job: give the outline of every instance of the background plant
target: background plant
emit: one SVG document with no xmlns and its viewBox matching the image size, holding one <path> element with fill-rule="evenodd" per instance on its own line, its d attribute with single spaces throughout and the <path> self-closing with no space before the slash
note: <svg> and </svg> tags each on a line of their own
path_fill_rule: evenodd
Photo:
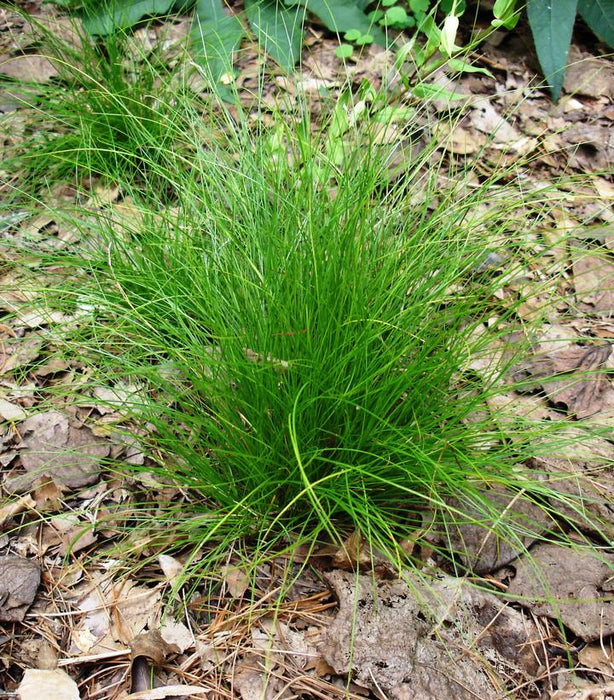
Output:
<svg viewBox="0 0 614 700">
<path fill-rule="evenodd" d="M 554 2 L 547 0 L 527 0 L 527 14 L 539 60 L 546 80 L 549 85 L 553 99 L 558 99 L 563 85 L 566 65 L 573 29 L 578 13 L 593 32 L 610 47 L 614 48 L 614 0 L 561 0 Z"/>
</svg>

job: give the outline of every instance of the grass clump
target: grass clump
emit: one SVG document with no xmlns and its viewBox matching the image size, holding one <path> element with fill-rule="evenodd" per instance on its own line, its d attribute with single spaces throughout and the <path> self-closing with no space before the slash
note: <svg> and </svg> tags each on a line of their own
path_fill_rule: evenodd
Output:
<svg viewBox="0 0 614 700">
<path fill-rule="evenodd" d="M 471 183 L 470 173 L 449 175 L 433 141 L 421 150 L 377 143 L 373 121 L 349 121 L 331 156 L 329 123 L 314 128 L 305 115 L 276 116 L 274 136 L 245 117 L 207 109 L 181 94 L 150 109 L 146 93 L 128 94 L 108 80 L 94 80 L 102 100 L 75 112 L 73 95 L 62 109 L 74 112 L 65 137 L 79 142 L 62 150 L 78 175 L 104 175 L 118 185 L 123 209 L 66 213 L 81 233 L 80 241 L 46 260 L 66 278 L 49 304 L 79 314 L 78 327 L 68 337 L 70 352 L 96 367 L 93 383 L 116 386 L 119 380 L 136 388 L 123 401 L 122 409 L 141 429 L 139 437 L 158 473 L 198 492 L 202 498 L 189 515 L 172 512 L 165 521 L 195 540 L 228 543 L 242 536 L 254 536 L 260 549 L 322 537 L 340 544 L 350 531 L 359 529 L 369 546 L 400 561 L 402 538 L 414 538 L 423 510 L 441 514 L 447 524 L 470 521 L 491 529 L 504 528 L 507 537 L 520 543 L 529 534 L 527 522 L 502 523 L 499 504 L 488 500 L 487 491 L 510 490 L 552 509 L 548 498 L 574 500 L 552 490 L 524 466 L 529 457 L 564 445 L 556 426 L 520 418 L 505 432 L 488 410 L 488 399 L 503 390 L 502 381 L 528 344 L 510 340 L 522 295 L 509 295 L 507 286 L 525 277 L 524 251 L 548 264 L 547 247 L 539 238 L 540 212 L 550 191 L 521 196 L 521 188 L 501 184 L 514 174 L 498 172 L 480 184 Z M 39 106 L 44 115 L 58 106 L 58 91 Z M 490 369 L 479 373 L 471 369 L 480 357 Z M 50 153 L 38 152 L 31 161 L 43 164 Z"/>
</svg>

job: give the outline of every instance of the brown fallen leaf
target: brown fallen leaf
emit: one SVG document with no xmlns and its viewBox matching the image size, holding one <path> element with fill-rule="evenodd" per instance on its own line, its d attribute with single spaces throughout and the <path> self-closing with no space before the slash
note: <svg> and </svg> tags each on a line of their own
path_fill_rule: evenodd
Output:
<svg viewBox="0 0 614 700">
<path fill-rule="evenodd" d="M 38 507 L 36 502 L 28 493 L 26 495 L 11 501 L 0 507 L 0 526 L 4 525 L 7 520 L 22 511 L 32 509 Z"/>
<path fill-rule="evenodd" d="M 110 447 L 108 442 L 94 436 L 88 428 L 76 428 L 70 425 L 67 416 L 57 411 L 48 411 L 29 418 L 19 425 L 23 443 L 18 446 L 23 467 L 37 478 L 44 474 L 50 477 L 56 484 L 73 488 L 79 488 L 93 483 L 98 479 L 101 459 L 109 455 Z"/>
<path fill-rule="evenodd" d="M 186 685 L 169 685 L 148 690 L 132 693 L 119 697 L 118 700 L 164 700 L 171 697 L 191 698 L 210 697 L 210 690 L 198 686 Z"/>
<path fill-rule="evenodd" d="M 601 642 L 586 645 L 578 654 L 578 660 L 582 666 L 597 670 L 603 673 L 611 675 L 614 671 L 614 651 L 611 646 L 611 639 L 608 644 Z"/>
<path fill-rule="evenodd" d="M 239 567 L 230 565 L 226 565 L 221 568 L 222 576 L 230 594 L 234 598 L 241 598 L 246 591 L 249 585 L 249 579 L 246 573 Z"/>
<path fill-rule="evenodd" d="M 339 601 L 339 612 L 326 631 L 326 639 L 319 649 L 327 663 L 339 674 L 351 673 L 354 681 L 388 698 L 453 698 L 457 700 L 497 697 L 495 668 L 514 668 L 516 673 L 530 677 L 536 673 L 542 660 L 538 631 L 533 623 L 492 594 L 480 591 L 461 579 L 445 576 L 427 582 L 418 575 L 406 572 L 406 580 L 378 581 L 372 576 L 335 571 L 325 575 Z M 482 655 L 475 653 L 475 647 L 487 653 L 493 664 L 488 671 Z"/>
<path fill-rule="evenodd" d="M 16 556 L 0 557 L 0 620 L 10 622 L 21 622 L 24 618 L 37 593 L 41 576 L 40 568 L 34 561 Z"/>
<path fill-rule="evenodd" d="M 150 630 L 137 635 L 130 645 L 131 649 L 131 692 L 133 693 L 151 689 L 152 667 L 161 666 L 171 654 L 179 654 L 179 648 L 166 642 L 158 630 Z"/>
<path fill-rule="evenodd" d="M 564 87 L 566 93 L 585 96 L 595 99 L 603 97 L 614 101 L 614 67 L 611 61 L 585 53 L 575 46 L 571 46 L 568 57 L 568 65 L 565 72 Z"/>
<path fill-rule="evenodd" d="M 44 83 L 57 76 L 58 72 L 54 65 L 44 56 L 32 54 L 24 54 L 13 57 L 8 57 L 4 56 L 0 57 L 0 74 L 13 78 L 30 82 Z"/>
<path fill-rule="evenodd" d="M 0 398 L 0 417 L 4 420 L 11 422 L 16 421 L 22 421 L 26 419 L 27 415 L 22 407 L 3 398 Z"/>
<path fill-rule="evenodd" d="M 573 681 L 566 684 L 560 689 L 553 692 L 549 695 L 550 700 L 609 700 L 614 694 L 614 683 L 594 684 L 585 679 L 575 677 Z"/>
<path fill-rule="evenodd" d="M 445 528 L 445 543 L 460 559 L 468 569 L 477 574 L 490 573 L 513 561 L 535 541 L 537 537 L 551 526 L 551 521 L 546 513 L 522 493 L 501 489 L 486 489 L 480 494 L 483 499 L 479 506 L 472 502 L 454 499 L 451 503 L 457 511 L 466 514 L 466 523 L 446 523 Z M 484 503 L 495 512 L 500 514 L 501 522 L 517 534 L 511 538 L 508 532 L 495 529 L 484 522 Z"/>
<path fill-rule="evenodd" d="M 555 544 L 537 544 L 529 553 L 515 562 L 516 575 L 509 585 L 507 592 L 536 615 L 558 619 L 576 635 L 586 641 L 594 641 L 614 633 L 614 604 L 611 599 L 611 579 L 614 566 L 614 556 L 605 552 L 593 553 L 586 551 L 579 552 L 569 547 Z"/>
<path fill-rule="evenodd" d="M 610 314 L 614 313 L 614 263 L 599 256 L 590 254 L 581 249 L 572 250 L 574 283 L 579 310 L 589 313 Z"/>
<path fill-rule="evenodd" d="M 4 375 L 16 369 L 30 364 L 38 358 L 42 350 L 44 339 L 40 334 L 33 332 L 22 338 L 5 345 L 1 350 L 6 354 L 2 362 L 0 360 L 0 375 Z"/>
<path fill-rule="evenodd" d="M 597 371 L 605 365 L 612 351 L 611 344 L 605 343 L 600 345 L 582 346 L 575 346 L 562 350 L 533 358 L 530 362 L 516 369 L 513 376 L 516 381 L 522 381 L 530 378 L 536 380 L 535 384 L 542 388 L 553 405 L 565 409 L 579 419 L 588 417 L 598 412 L 602 407 L 601 397 L 609 382 L 607 374 Z"/>
</svg>

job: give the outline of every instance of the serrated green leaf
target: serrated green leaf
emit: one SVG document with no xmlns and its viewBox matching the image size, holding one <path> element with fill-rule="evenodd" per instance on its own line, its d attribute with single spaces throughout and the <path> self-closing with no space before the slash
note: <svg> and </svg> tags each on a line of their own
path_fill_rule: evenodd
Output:
<svg viewBox="0 0 614 700">
<path fill-rule="evenodd" d="M 205 68 L 214 87 L 221 93 L 227 92 L 220 85 L 219 81 L 222 76 L 232 71 L 233 53 L 238 47 L 243 36 L 243 28 L 237 17 L 226 13 L 222 0 L 197 0 L 192 29 L 194 60 Z"/>
<path fill-rule="evenodd" d="M 309 11 L 318 16 L 329 30 L 341 34 L 352 29 L 358 29 L 363 34 L 372 34 L 375 42 L 382 45 L 386 45 L 386 36 L 379 28 L 373 26 L 371 21 L 358 6 L 355 0 L 335 0 L 331 2 L 327 0 L 299 0 Z"/>
<path fill-rule="evenodd" d="M 94 9 L 90 8 L 84 9 L 79 13 L 83 27 L 91 36 L 106 36 L 119 29 L 127 29 L 133 26 L 144 17 L 167 14 L 173 5 L 175 0 L 127 0 L 116 0 L 112 2 L 102 3 Z"/>
<path fill-rule="evenodd" d="M 614 48 L 614 0 L 578 0 L 578 11 L 586 23 L 595 34 L 612 48 Z"/>
<path fill-rule="evenodd" d="M 303 38 L 304 9 L 298 6 L 290 7 L 284 5 L 276 0 L 245 0 L 244 6 L 250 25 L 263 49 L 285 70 L 291 72 L 300 57 Z"/>
<path fill-rule="evenodd" d="M 557 100 L 562 89 L 567 58 L 575 19 L 578 0 L 528 0 L 527 11 L 529 21 L 541 67 L 545 78 L 549 85 L 553 100 Z"/>
</svg>

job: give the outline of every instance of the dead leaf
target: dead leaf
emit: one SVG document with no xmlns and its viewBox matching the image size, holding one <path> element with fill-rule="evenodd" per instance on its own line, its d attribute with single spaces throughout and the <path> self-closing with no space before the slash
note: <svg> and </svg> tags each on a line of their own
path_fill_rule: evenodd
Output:
<svg viewBox="0 0 614 700">
<path fill-rule="evenodd" d="M 572 251 L 574 282 L 579 309 L 589 313 L 614 314 L 614 264 L 600 256 L 588 254 L 580 249 Z"/>
<path fill-rule="evenodd" d="M 109 455 L 110 449 L 109 443 L 94 436 L 88 428 L 75 428 L 70 425 L 67 416 L 57 411 L 48 411 L 29 418 L 20 425 L 23 441 L 18 447 L 23 467 L 37 478 L 44 474 L 50 477 L 56 484 L 74 488 L 79 488 L 93 483 L 98 479 L 101 459 Z"/>
<path fill-rule="evenodd" d="M 40 582 L 41 574 L 39 566 L 33 561 L 17 556 L 0 557 L 0 620 L 10 622 L 21 622 L 24 618 L 36 595 Z"/>
<path fill-rule="evenodd" d="M 80 595 L 74 607 L 84 614 L 81 620 L 72 628 L 69 652 L 75 654 L 88 654 L 96 652 L 121 650 L 148 626 L 151 630 L 156 627 L 159 615 L 158 605 L 161 595 L 160 587 L 150 588 L 139 586 L 129 579 L 116 584 L 98 574 L 93 579 L 77 587 Z"/>
<path fill-rule="evenodd" d="M 279 694 L 283 687 L 281 679 L 277 679 L 261 661 L 261 657 L 255 654 L 248 653 L 236 664 L 232 679 L 233 697 L 237 697 L 243 700 L 274 700 L 280 696 Z"/>
<path fill-rule="evenodd" d="M 531 545 L 551 524 L 550 519 L 545 512 L 519 491 L 486 489 L 481 495 L 484 501 L 477 505 L 472 502 L 451 501 L 451 505 L 466 516 L 465 523 L 447 522 L 445 529 L 445 545 L 453 551 L 470 571 L 479 574 L 490 573 L 513 561 Z M 510 529 L 506 531 L 500 524 L 494 531 L 486 522 L 483 526 L 485 502 L 494 514 L 493 520 L 500 518 L 500 523 Z M 514 532 L 516 536 L 510 536 L 510 532 Z"/>
<path fill-rule="evenodd" d="M 539 381 L 535 382 L 544 390 L 553 405 L 565 409 L 579 419 L 588 417 L 598 412 L 602 407 L 602 394 L 609 385 L 608 375 L 597 371 L 605 365 L 612 351 L 612 347 L 608 342 L 600 345 L 574 346 L 561 351 L 535 357 L 531 361 L 514 372 L 514 379 L 519 382 L 528 377 Z"/>
<path fill-rule="evenodd" d="M 249 579 L 245 572 L 238 567 L 230 565 L 226 565 L 221 568 L 221 572 L 228 590 L 233 598 L 241 598 L 246 591 L 249 585 Z"/>
<path fill-rule="evenodd" d="M 46 700 L 80 700 L 80 696 L 77 684 L 66 672 L 60 669 L 50 670 L 30 669 L 26 669 L 22 680 L 17 690 L 17 692 L 21 700 L 41 700 L 42 697 Z"/>
<path fill-rule="evenodd" d="M 138 635 L 130 645 L 131 649 L 131 693 L 150 689 L 152 676 L 152 667 L 160 666 L 165 663 L 167 657 L 178 652 L 178 648 L 170 645 L 164 640 L 158 630 L 151 630 Z"/>
<path fill-rule="evenodd" d="M 578 661 L 582 666 L 597 670 L 605 674 L 611 675 L 614 671 L 614 651 L 611 647 L 611 641 L 607 643 L 600 642 L 586 645 L 578 654 Z"/>
<path fill-rule="evenodd" d="M 517 673 L 534 674 L 541 662 L 538 633 L 534 625 L 518 612 L 506 606 L 494 595 L 480 591 L 460 579 L 445 576 L 428 582 L 412 572 L 406 572 L 406 581 L 379 581 L 370 576 L 334 571 L 326 576 L 339 601 L 339 612 L 327 630 L 325 644 L 320 648 L 325 660 L 337 673 L 351 674 L 355 682 L 389 698 L 418 698 L 426 700 L 449 698 L 473 700 L 477 697 L 494 697 L 498 694 L 489 677 L 497 677 L 493 667 L 487 671 L 483 660 L 471 650 L 472 644 L 488 651 L 489 658 L 505 667 L 513 666 Z"/>
<path fill-rule="evenodd" d="M 162 554 L 158 556 L 158 562 L 162 570 L 167 581 L 172 585 L 176 584 L 178 580 L 179 580 L 184 569 L 184 565 L 177 559 L 168 555 Z"/>
<path fill-rule="evenodd" d="M 536 457 L 531 460 L 531 466 L 541 472 L 537 478 L 541 479 L 546 476 L 548 488 L 562 494 L 563 498 L 556 500 L 556 510 L 559 515 L 570 520 L 584 531 L 593 531 L 599 537 L 606 537 L 614 542 L 614 523 L 612 505 L 614 501 L 614 472 L 610 466 L 614 457 L 614 446 L 607 442 L 612 456 L 603 458 L 600 465 L 598 455 L 592 455 L 593 463 L 571 457 L 559 458 L 552 456 Z M 578 442 L 583 439 L 579 435 Z"/>
<path fill-rule="evenodd" d="M 120 700 L 163 700 L 170 697 L 209 697 L 210 690 L 197 686 L 185 685 L 169 685 L 139 692 L 131 693 L 122 697 Z"/>
<path fill-rule="evenodd" d="M 0 417 L 4 420 L 11 422 L 25 420 L 27 416 L 26 412 L 22 407 L 3 398 L 0 398 Z"/>
<path fill-rule="evenodd" d="M 177 648 L 178 653 L 184 653 L 186 650 L 195 646 L 195 640 L 192 633 L 183 623 L 175 621 L 171 619 L 167 619 L 160 629 L 161 636 L 167 644 Z"/>
<path fill-rule="evenodd" d="M 125 581 L 113 586 L 109 599 L 111 618 L 110 633 L 115 640 L 126 644 L 131 642 L 141 632 L 147 627 L 152 627 L 159 615 L 158 603 L 161 597 L 160 587 L 152 588 L 137 585 L 132 581 Z"/>
<path fill-rule="evenodd" d="M 614 162 L 614 130 L 608 125 L 603 125 L 586 121 L 580 121 L 565 130 L 562 135 L 568 148 L 575 146 L 569 157 L 569 164 L 573 167 L 591 172 L 609 170 Z"/>
<path fill-rule="evenodd" d="M 565 71 L 564 89 L 567 94 L 581 95 L 595 99 L 604 97 L 614 101 L 614 67 L 611 61 L 582 52 L 576 46 L 571 45 L 568 57 L 568 64 Z"/>
<path fill-rule="evenodd" d="M 609 700 L 614 694 L 614 683 L 598 684 L 594 684 L 587 680 L 575 676 L 573 682 L 566 683 L 563 688 L 551 693 L 550 700 Z"/>
<path fill-rule="evenodd" d="M 4 56 L 0 57 L 0 74 L 22 81 L 43 83 L 48 81 L 52 78 L 58 76 L 58 72 L 54 65 L 44 56 L 33 54 L 24 54 L 14 57 L 8 57 Z"/>
<path fill-rule="evenodd" d="M 28 494 L 13 501 L 11 501 L 0 507 L 0 526 L 2 526 L 8 519 L 25 510 L 36 508 L 37 505 L 34 499 Z"/>
<path fill-rule="evenodd" d="M 1 349 L 8 354 L 0 366 L 0 375 L 4 375 L 14 370 L 28 365 L 35 361 L 40 355 L 44 341 L 41 335 L 37 333 L 31 333 L 22 338 L 7 344 Z"/>
<path fill-rule="evenodd" d="M 153 664 L 160 667 L 166 660 L 168 656 L 179 653 L 179 648 L 166 642 L 159 630 L 154 629 L 137 635 L 130 644 L 132 662 L 139 657 L 144 657 Z"/>
<path fill-rule="evenodd" d="M 537 615 L 558 619 L 575 634 L 586 641 L 593 641 L 614 633 L 614 605 L 612 601 L 603 599 L 604 591 L 611 595 L 611 581 L 614 568 L 614 555 L 602 551 L 597 554 L 586 551 L 579 552 L 566 546 L 551 544 L 539 544 L 516 562 L 516 576 L 509 585 L 508 593 Z"/>
</svg>

